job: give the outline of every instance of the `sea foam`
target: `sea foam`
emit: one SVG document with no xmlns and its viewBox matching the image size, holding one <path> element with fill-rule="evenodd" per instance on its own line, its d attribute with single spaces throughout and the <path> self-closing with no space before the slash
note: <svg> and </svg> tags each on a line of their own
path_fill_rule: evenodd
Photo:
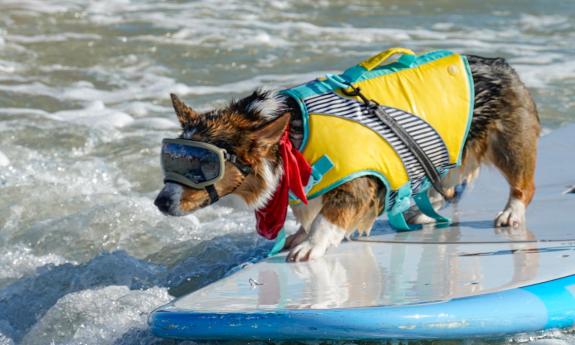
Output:
<svg viewBox="0 0 575 345">
<path fill-rule="evenodd" d="M 6 155 L 0 151 L 0 167 L 6 166 L 10 165 L 10 161 Z"/>
<path fill-rule="evenodd" d="M 50 343 L 63 344 L 114 344 L 127 332 L 146 328 L 147 315 L 157 306 L 168 302 L 170 298 L 165 288 L 154 287 L 146 290 L 131 290 L 125 286 L 108 286 L 103 288 L 86 290 L 66 295 L 57 302 L 38 322 L 23 339 L 23 343 L 31 345 L 37 344 L 42 345 Z"/>
</svg>

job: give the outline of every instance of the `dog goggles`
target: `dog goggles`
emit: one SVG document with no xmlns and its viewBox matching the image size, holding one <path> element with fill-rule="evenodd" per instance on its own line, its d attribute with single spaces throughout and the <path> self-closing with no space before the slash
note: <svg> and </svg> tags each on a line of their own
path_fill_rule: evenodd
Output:
<svg viewBox="0 0 575 345">
<path fill-rule="evenodd" d="M 224 177 L 225 168 L 225 161 L 231 161 L 245 176 L 251 172 L 251 168 L 247 165 L 238 162 L 237 156 L 229 153 L 224 149 L 211 144 L 183 139 L 163 139 L 162 143 L 161 160 L 162 167 L 166 181 L 179 183 L 194 188 L 199 189 L 211 186 Z"/>
</svg>

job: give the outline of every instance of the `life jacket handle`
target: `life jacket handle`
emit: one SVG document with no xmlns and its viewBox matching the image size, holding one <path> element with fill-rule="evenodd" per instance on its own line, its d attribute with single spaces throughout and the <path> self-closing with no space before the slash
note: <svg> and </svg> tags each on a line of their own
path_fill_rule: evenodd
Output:
<svg viewBox="0 0 575 345">
<path fill-rule="evenodd" d="M 405 48 L 398 47 L 394 47 L 380 53 L 371 57 L 359 64 L 368 71 L 370 71 L 382 64 L 393 56 L 401 54 L 402 56 L 398 60 L 398 62 L 405 64 L 409 67 L 415 59 L 416 55 L 412 50 Z M 407 58 L 403 58 L 406 54 Z"/>
</svg>

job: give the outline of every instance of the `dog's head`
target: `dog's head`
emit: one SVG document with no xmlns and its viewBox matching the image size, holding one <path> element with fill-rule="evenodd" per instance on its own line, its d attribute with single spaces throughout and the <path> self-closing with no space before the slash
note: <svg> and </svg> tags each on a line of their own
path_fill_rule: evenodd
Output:
<svg viewBox="0 0 575 345">
<path fill-rule="evenodd" d="M 287 127 L 290 119 L 283 96 L 271 91 L 256 90 L 253 94 L 238 101 L 233 101 L 225 107 L 202 113 L 198 113 L 172 94 L 172 102 L 178 119 L 182 127 L 181 139 L 213 145 L 235 156 L 237 162 L 225 161 L 222 178 L 212 185 L 219 197 L 233 193 L 242 197 L 248 205 L 256 209 L 263 207 L 274 193 L 281 175 L 281 166 L 278 151 L 278 143 Z M 209 205 L 212 199 L 207 188 L 193 188 L 181 183 L 166 181 L 154 204 L 165 214 L 176 216 L 185 215 L 195 210 Z"/>
</svg>

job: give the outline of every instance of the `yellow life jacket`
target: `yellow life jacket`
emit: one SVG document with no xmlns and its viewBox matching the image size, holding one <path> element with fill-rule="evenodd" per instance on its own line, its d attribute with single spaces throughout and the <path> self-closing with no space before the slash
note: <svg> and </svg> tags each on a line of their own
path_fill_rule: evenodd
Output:
<svg viewBox="0 0 575 345">
<path fill-rule="evenodd" d="M 467 60 L 464 56 L 445 50 L 431 52 L 418 56 L 408 49 L 393 48 L 379 54 L 337 75 L 330 75 L 281 92 L 298 101 L 303 121 L 303 141 L 299 149 L 315 171 L 306 192 L 309 199 L 315 198 L 352 179 L 368 175 L 375 176 L 385 185 L 387 190 L 385 210 L 392 225 L 400 229 L 413 229 L 403 219 L 403 212 L 409 208 L 413 198 L 421 211 L 447 224 L 448 220 L 435 213 L 427 198 L 427 190 L 430 185 L 424 171 L 411 152 L 385 124 L 369 110 L 362 98 L 345 95 L 351 90 L 359 88 L 365 97 L 378 103 L 418 144 L 442 176 L 450 169 L 460 165 L 463 148 L 472 118 L 474 99 L 473 81 Z M 392 63 L 382 64 L 395 54 L 400 57 Z"/>
</svg>

